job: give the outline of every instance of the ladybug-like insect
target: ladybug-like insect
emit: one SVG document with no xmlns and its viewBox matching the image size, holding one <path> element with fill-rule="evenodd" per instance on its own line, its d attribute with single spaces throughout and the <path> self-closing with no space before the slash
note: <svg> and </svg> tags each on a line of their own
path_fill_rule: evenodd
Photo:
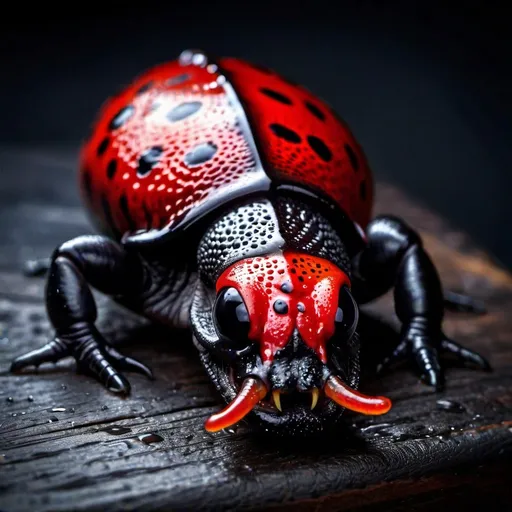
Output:
<svg viewBox="0 0 512 512">
<path fill-rule="evenodd" d="M 396 313 L 402 324 L 401 342 L 382 366 L 407 355 L 426 382 L 440 390 L 444 380 L 438 357 L 445 351 L 486 370 L 490 367 L 482 357 L 447 338 L 441 329 L 445 304 L 439 277 L 417 234 L 400 219 L 384 215 L 372 220 L 373 180 L 365 155 L 346 125 L 328 105 L 303 88 L 271 71 L 234 58 L 210 59 L 201 51 L 184 51 L 179 59 L 150 69 L 104 105 L 81 154 L 80 183 L 86 205 L 103 236 L 83 236 L 60 245 L 51 258 L 46 299 L 49 317 L 56 331 L 55 339 L 41 348 L 14 359 L 12 371 L 73 355 L 79 367 L 88 371 L 113 392 L 128 394 L 131 387 L 121 371 L 137 371 L 152 376 L 144 364 L 123 356 L 107 343 L 95 326 L 96 308 L 90 287 L 94 287 L 134 311 L 172 328 L 190 328 L 205 369 L 228 405 L 204 424 L 209 432 L 226 428 L 247 416 L 257 428 L 286 435 L 319 433 L 336 424 L 345 408 L 367 414 L 384 414 L 392 407 L 388 398 L 367 396 L 357 391 L 359 374 L 358 305 L 373 300 L 394 287 Z"/>
</svg>

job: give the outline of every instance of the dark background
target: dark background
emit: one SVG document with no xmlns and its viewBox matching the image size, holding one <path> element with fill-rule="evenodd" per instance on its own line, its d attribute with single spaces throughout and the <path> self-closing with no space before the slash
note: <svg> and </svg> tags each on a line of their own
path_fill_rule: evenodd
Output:
<svg viewBox="0 0 512 512">
<path fill-rule="evenodd" d="M 1 146 L 42 146 L 75 151 L 101 102 L 146 67 L 177 57 L 181 50 L 192 46 L 213 53 L 246 58 L 272 68 L 301 83 L 331 103 L 346 120 L 365 149 L 377 178 L 394 182 L 468 232 L 503 263 L 512 268 L 512 238 L 509 233 L 512 205 L 509 199 L 512 182 L 511 121 L 511 17 L 505 2 L 396 2 L 384 1 L 283 3 L 169 2 L 165 4 L 152 2 L 99 4 L 66 3 L 55 10 L 43 4 L 10 4 L 1 20 L 0 142 Z M 0 163 L 3 180 L 24 169 Z"/>
</svg>

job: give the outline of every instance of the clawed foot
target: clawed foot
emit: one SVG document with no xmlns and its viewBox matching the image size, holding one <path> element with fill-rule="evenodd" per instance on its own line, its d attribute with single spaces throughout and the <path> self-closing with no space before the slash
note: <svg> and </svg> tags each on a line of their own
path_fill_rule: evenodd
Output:
<svg viewBox="0 0 512 512">
<path fill-rule="evenodd" d="M 77 370 L 92 376 L 112 392 L 125 396 L 129 394 L 131 387 L 128 381 L 121 372 L 134 372 L 144 375 L 150 379 L 154 379 L 150 369 L 142 363 L 132 358 L 123 356 L 114 348 L 108 345 L 101 335 L 93 328 L 88 327 L 80 333 L 76 333 L 65 338 L 56 338 L 40 348 L 27 353 L 16 358 L 11 365 L 11 372 L 17 372 L 29 366 L 37 366 L 49 362 L 54 363 L 68 356 L 74 357 L 77 363 Z"/>
<path fill-rule="evenodd" d="M 444 374 L 440 364 L 440 356 L 450 356 L 465 365 L 484 371 L 491 371 L 491 367 L 488 361 L 478 353 L 462 346 L 449 338 L 440 331 L 436 333 L 428 333 L 425 322 L 419 319 L 403 329 L 401 341 L 391 355 L 384 359 L 376 371 L 381 374 L 388 369 L 408 359 L 418 373 L 422 381 L 439 391 L 444 388 Z"/>
</svg>

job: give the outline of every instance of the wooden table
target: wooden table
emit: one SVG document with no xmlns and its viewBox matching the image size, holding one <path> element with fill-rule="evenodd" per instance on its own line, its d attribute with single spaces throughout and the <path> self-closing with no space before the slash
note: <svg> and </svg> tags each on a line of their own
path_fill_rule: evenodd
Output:
<svg viewBox="0 0 512 512">
<path fill-rule="evenodd" d="M 419 510 L 474 506 L 492 510 L 512 509 L 512 276 L 489 259 L 466 236 L 389 185 L 379 183 L 377 211 L 388 211 L 400 215 L 419 229 L 448 289 L 469 293 L 485 302 L 489 314 L 447 313 L 446 333 L 491 359 L 494 373 L 480 373 L 465 369 L 447 369 L 448 389 L 437 396 L 404 367 L 378 380 L 371 376 L 375 359 L 396 340 L 396 323 L 389 295 L 364 310 L 363 331 L 375 340 L 366 354 L 365 391 L 387 394 L 394 400 L 394 409 L 382 419 L 346 414 L 347 426 L 336 440 L 311 443 L 272 441 L 252 436 L 246 427 L 211 435 L 202 430 L 205 418 L 220 407 L 219 397 L 210 385 L 187 336 L 171 336 L 100 299 L 100 327 L 111 341 L 123 344 L 123 352 L 149 364 L 157 374 L 154 383 L 132 373 L 132 395 L 124 400 L 108 393 L 96 382 L 73 372 L 73 362 L 63 362 L 31 374 L 13 375 L 7 371 L 13 357 L 42 344 L 51 333 L 43 303 L 44 280 L 24 277 L 20 270 L 24 259 L 45 257 L 62 241 L 91 230 L 79 202 L 74 180 L 74 151 L 24 148 L 1 150 L 0 230 L 0 511 L 78 511 L 235 509 L 276 507 L 285 510 Z M 436 402 L 440 399 L 456 401 L 461 407 L 445 411 Z"/>
</svg>

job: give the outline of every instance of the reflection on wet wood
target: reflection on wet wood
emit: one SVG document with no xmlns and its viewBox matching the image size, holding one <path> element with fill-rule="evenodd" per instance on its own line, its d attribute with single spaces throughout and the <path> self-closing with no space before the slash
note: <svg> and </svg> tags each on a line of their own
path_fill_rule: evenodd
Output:
<svg viewBox="0 0 512 512">
<path fill-rule="evenodd" d="M 64 361 L 53 367 L 42 367 L 36 374 L 10 375 L 7 370 L 12 357 L 43 343 L 50 333 L 43 302 L 44 280 L 25 278 L 20 271 L 22 258 L 45 257 L 55 245 L 89 228 L 77 208 L 71 163 L 50 168 L 47 159 L 38 164 L 30 160 L 27 176 L 43 173 L 58 186 L 57 204 L 39 196 L 35 179 L 22 187 L 14 174 L 9 189 L 20 201 L 4 201 L 0 207 L 0 263 L 0 511 L 111 510 L 179 510 L 265 508 L 312 510 L 425 510 L 435 507 L 486 506 L 486 510 L 502 509 L 511 500 L 512 408 L 512 276 L 493 262 L 466 237 L 386 184 L 379 185 L 377 211 L 399 214 L 420 230 L 448 289 L 470 294 L 485 302 L 489 314 L 477 316 L 461 313 L 447 313 L 446 333 L 489 358 L 496 371 L 486 374 L 458 368 L 447 369 L 448 389 L 437 396 L 419 382 L 405 367 L 377 380 L 372 375 L 373 365 L 396 341 L 396 323 L 389 294 L 365 309 L 362 321 L 366 345 L 364 390 L 391 396 L 395 407 L 382 419 L 347 414 L 346 426 L 337 439 L 309 444 L 267 440 L 252 436 L 245 426 L 210 436 L 203 429 L 203 421 L 220 406 L 219 398 L 211 388 L 186 334 L 172 335 L 129 314 L 100 298 L 100 327 L 110 341 L 123 345 L 123 352 L 151 365 L 157 377 L 153 383 L 131 374 L 132 395 L 124 400 L 111 395 L 95 382 L 73 372 L 73 362 Z M 44 211 L 45 203 L 60 214 L 33 217 L 31 204 Z"/>
</svg>

